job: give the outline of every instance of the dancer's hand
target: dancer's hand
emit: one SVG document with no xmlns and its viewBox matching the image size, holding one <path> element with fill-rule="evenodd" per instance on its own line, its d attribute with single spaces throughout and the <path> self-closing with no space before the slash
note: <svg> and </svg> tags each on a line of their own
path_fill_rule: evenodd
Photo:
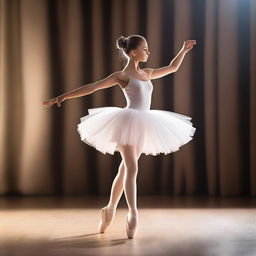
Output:
<svg viewBox="0 0 256 256">
<path fill-rule="evenodd" d="M 187 40 L 185 41 L 184 41 L 183 45 L 182 50 L 186 53 L 192 49 L 193 48 L 193 44 L 194 45 L 197 43 L 196 40 Z"/>
<path fill-rule="evenodd" d="M 44 101 L 43 104 L 44 106 L 49 107 L 56 103 L 58 106 L 59 107 L 61 106 L 61 102 L 65 101 L 65 97 L 61 95 L 59 96 L 58 96 L 48 101 Z"/>
</svg>

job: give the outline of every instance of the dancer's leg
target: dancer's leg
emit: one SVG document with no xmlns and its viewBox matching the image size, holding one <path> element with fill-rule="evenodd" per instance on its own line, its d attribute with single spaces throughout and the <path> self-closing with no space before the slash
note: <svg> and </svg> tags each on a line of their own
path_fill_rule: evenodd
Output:
<svg viewBox="0 0 256 256">
<path fill-rule="evenodd" d="M 103 217 L 99 225 L 100 232 L 101 232 L 105 231 L 108 226 L 111 225 L 111 224 L 114 219 L 116 211 L 117 205 L 119 201 L 123 191 L 123 179 L 125 170 L 124 169 L 124 164 L 122 160 L 119 166 L 118 172 L 114 180 L 112 185 L 110 199 L 108 204 L 105 208 L 105 215 L 106 219 L 105 223 Z"/>
<path fill-rule="evenodd" d="M 111 193 L 108 205 L 107 205 L 109 209 L 116 209 L 121 197 L 124 190 L 124 179 L 125 169 L 124 160 L 122 160 L 119 166 L 118 172 L 112 184 Z M 136 153 L 137 161 L 142 153 L 136 152 Z"/>
<path fill-rule="evenodd" d="M 106 219 L 104 223 L 104 219 L 103 214 L 102 217 L 101 221 L 99 225 L 100 232 L 104 232 L 106 229 L 112 222 L 114 218 L 117 206 L 118 203 L 121 197 L 122 193 L 124 189 L 124 184 L 125 178 L 124 180 L 125 173 L 127 173 L 126 169 L 131 173 L 129 170 L 130 170 L 131 165 L 129 164 L 125 164 L 124 158 L 127 162 L 129 158 L 129 152 L 128 154 L 126 153 L 130 151 L 125 149 L 122 154 L 121 153 L 123 159 L 122 160 L 119 166 L 118 174 L 116 176 L 113 182 L 112 186 L 110 199 L 108 204 L 105 210 L 105 213 Z M 131 195 L 131 191 L 135 188 L 136 190 L 136 180 L 135 182 L 135 186 L 134 184 L 130 184 L 129 178 L 127 178 L 128 182 L 126 182 L 128 188 L 126 188 L 126 199 L 128 202 L 127 198 L 129 197 L 131 201 L 128 205 L 132 205 L 133 206 L 128 208 L 133 210 L 132 211 L 133 215 L 132 217 L 134 217 L 133 221 L 130 225 L 130 227 L 133 227 L 137 222 L 137 214 L 135 212 L 137 206 L 132 203 L 133 200 L 136 200 L 136 192 L 135 195 Z M 137 161 L 140 155 L 140 152 L 139 154 L 135 151 L 132 150 L 133 159 L 135 157 L 137 163 Z M 129 166 L 128 170 L 126 166 Z M 127 176 L 130 177 L 130 175 Z"/>
<path fill-rule="evenodd" d="M 123 191 L 123 183 L 125 170 L 124 161 L 122 160 L 119 166 L 117 175 L 116 176 L 113 182 L 111 190 L 111 193 L 108 205 L 107 205 L 109 209 L 116 209 L 119 201 L 122 195 Z"/>
<path fill-rule="evenodd" d="M 136 146 L 130 145 L 119 145 L 119 150 L 125 165 L 124 185 L 124 189 L 125 195 L 129 210 L 129 214 L 132 216 L 136 216 L 138 215 L 137 206 L 137 184 L 136 184 L 138 169 L 138 161 L 137 161 L 139 156 L 136 150 Z"/>
</svg>

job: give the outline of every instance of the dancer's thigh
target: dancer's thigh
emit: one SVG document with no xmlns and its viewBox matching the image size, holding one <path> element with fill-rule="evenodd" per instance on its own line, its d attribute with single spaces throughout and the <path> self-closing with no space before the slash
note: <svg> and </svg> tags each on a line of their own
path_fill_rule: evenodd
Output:
<svg viewBox="0 0 256 256">
<path fill-rule="evenodd" d="M 118 144 L 117 148 L 121 155 L 122 157 L 121 151 L 124 152 L 130 151 L 130 154 L 133 154 L 134 153 L 136 157 L 137 161 L 138 160 L 142 153 L 143 152 L 140 152 L 138 148 L 135 146 L 130 145 L 126 145 Z"/>
<path fill-rule="evenodd" d="M 120 153 L 126 167 L 130 170 L 135 170 L 135 172 L 138 168 L 138 166 L 137 162 L 138 158 L 136 146 L 132 145 L 123 145 L 119 144 L 118 147 L 118 149 Z"/>
</svg>

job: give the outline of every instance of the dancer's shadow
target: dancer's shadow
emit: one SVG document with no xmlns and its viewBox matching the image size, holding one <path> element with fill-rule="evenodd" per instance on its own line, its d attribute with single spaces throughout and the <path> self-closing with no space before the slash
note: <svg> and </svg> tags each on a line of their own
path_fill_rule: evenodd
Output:
<svg viewBox="0 0 256 256">
<path fill-rule="evenodd" d="M 81 256 L 92 255 L 92 251 L 94 248 L 103 249 L 99 251 L 99 255 L 104 254 L 104 248 L 110 248 L 115 246 L 119 246 L 125 244 L 128 240 L 128 238 L 110 239 L 106 236 L 98 231 L 94 233 L 86 234 L 75 236 L 64 237 L 51 239 L 43 238 L 39 239 L 35 239 L 23 237 L 16 239 L 10 240 L 3 243 L 0 241 L 1 244 L 0 249 L 0 255 L 7 256 L 11 255 L 14 256 L 53 256 Z"/>
<path fill-rule="evenodd" d="M 112 246 L 119 245 L 123 244 L 128 241 L 128 238 L 114 239 L 106 240 L 101 239 L 97 240 L 93 239 L 93 240 L 87 238 L 89 237 L 98 236 L 102 236 L 106 235 L 104 233 L 96 232 L 94 233 L 86 234 L 82 235 L 65 237 L 57 238 L 51 240 L 53 241 L 57 241 L 61 246 L 62 242 L 63 244 L 67 245 L 67 243 L 70 243 L 74 244 L 74 242 L 77 244 L 81 242 L 88 248 L 94 248 L 99 247 Z"/>
</svg>

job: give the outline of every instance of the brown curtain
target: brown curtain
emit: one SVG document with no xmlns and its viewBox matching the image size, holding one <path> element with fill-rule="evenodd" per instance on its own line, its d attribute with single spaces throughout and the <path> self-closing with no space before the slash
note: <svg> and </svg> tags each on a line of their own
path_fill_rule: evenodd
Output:
<svg viewBox="0 0 256 256">
<path fill-rule="evenodd" d="M 42 102 L 83 85 L 102 79 L 111 73 L 124 68 L 115 45 L 115 40 L 121 35 L 140 34 L 146 37 L 151 53 L 148 63 L 142 63 L 141 67 L 159 67 L 169 64 L 181 48 L 184 41 L 190 39 L 197 39 L 197 44 L 186 56 L 178 71 L 160 79 L 152 80 L 154 85 L 151 109 L 161 109 L 181 113 L 192 117 L 193 124 L 197 129 L 193 140 L 172 154 L 152 156 L 143 154 L 139 159 L 138 194 L 158 194 L 185 195 L 200 194 L 225 196 L 240 195 L 256 195 L 256 68 L 256 1 L 252 0 L 128 0 L 0 0 L 0 90 L 0 195 L 48 195 L 109 194 L 111 186 L 121 160 L 119 153 L 105 155 L 82 142 L 77 131 L 77 126 L 81 117 L 87 115 L 88 108 L 107 106 L 125 107 L 126 101 L 118 85 L 80 98 L 65 101 L 59 109 L 56 105 L 48 109 L 42 106 Z"/>
</svg>

